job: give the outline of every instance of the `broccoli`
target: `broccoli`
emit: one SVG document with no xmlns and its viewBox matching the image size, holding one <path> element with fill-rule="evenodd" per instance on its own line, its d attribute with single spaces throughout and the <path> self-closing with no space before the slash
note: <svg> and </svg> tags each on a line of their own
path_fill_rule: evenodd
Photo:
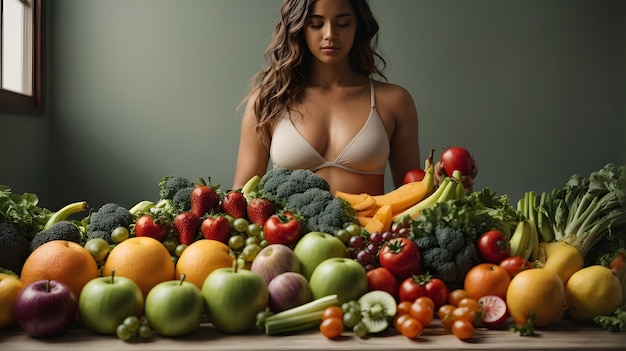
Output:
<svg viewBox="0 0 626 351">
<path fill-rule="evenodd" d="M 133 216 L 129 210 L 115 203 L 106 203 L 97 211 L 91 214 L 88 222 L 87 233 L 87 239 L 96 238 L 102 238 L 106 240 L 111 244 L 113 244 L 111 237 L 111 233 L 115 228 L 120 226 L 128 228 L 130 227 L 134 220 Z"/>
<path fill-rule="evenodd" d="M 81 234 L 78 227 L 72 222 L 67 220 L 63 220 L 55 223 L 46 229 L 38 232 L 30 242 L 29 248 L 29 252 L 32 252 L 40 246 L 47 242 L 54 240 L 63 240 L 81 243 Z"/>
<path fill-rule="evenodd" d="M 168 175 L 163 178 L 159 183 L 159 193 L 160 199 L 167 199 L 172 200 L 175 194 L 180 190 L 184 188 L 193 187 L 194 185 L 191 181 L 183 177 L 179 176 Z"/>
<path fill-rule="evenodd" d="M 332 234 L 336 231 L 344 228 L 345 223 L 358 223 L 356 216 L 352 207 L 345 200 L 335 197 L 330 191 L 329 185 L 325 179 L 311 171 L 306 169 L 290 170 L 278 167 L 268 171 L 260 180 L 257 187 L 257 196 L 269 199 L 281 209 L 292 212 L 302 218 L 303 226 L 303 231 L 319 231 Z"/>
<path fill-rule="evenodd" d="M 186 187 L 181 189 L 176 192 L 172 199 L 172 204 L 175 211 L 180 212 L 189 211 L 191 208 L 191 204 L 190 197 L 192 190 L 193 192 L 194 186 L 190 187 Z"/>
<path fill-rule="evenodd" d="M 468 234 L 449 226 L 441 225 L 436 226 L 432 234 L 421 232 L 411 231 L 413 241 L 417 244 L 422 253 L 422 264 L 423 270 L 443 280 L 450 289 L 462 288 L 465 275 L 474 266 L 480 262 L 480 257 L 477 249 L 473 241 Z"/>
<path fill-rule="evenodd" d="M 29 241 L 25 234 L 22 233 L 14 223 L 5 222 L 0 224 L 0 267 L 13 272 L 20 276 L 23 265 L 29 254 Z"/>
</svg>

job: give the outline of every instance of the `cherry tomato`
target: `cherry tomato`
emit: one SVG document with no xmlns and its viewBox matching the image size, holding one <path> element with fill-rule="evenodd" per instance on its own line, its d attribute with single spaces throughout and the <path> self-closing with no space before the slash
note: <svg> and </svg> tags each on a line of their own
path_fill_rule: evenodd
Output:
<svg viewBox="0 0 626 351">
<path fill-rule="evenodd" d="M 456 320 L 451 324 L 451 329 L 454 335 L 461 340 L 467 340 L 473 337 L 474 331 L 474 327 L 471 322 L 464 320 Z"/>
<path fill-rule="evenodd" d="M 451 317 L 451 314 L 454 309 L 456 309 L 456 306 L 449 304 L 448 304 L 441 306 L 437 311 L 437 315 L 439 318 L 443 327 L 446 328 L 450 328 L 451 325 L 453 321 Z"/>
<path fill-rule="evenodd" d="M 325 309 L 324 310 L 322 314 L 322 320 L 323 320 L 334 317 L 339 318 L 343 320 L 343 313 L 344 315 L 342 308 L 339 306 L 330 306 Z"/>
<path fill-rule="evenodd" d="M 449 290 L 444 282 L 440 278 L 435 278 L 425 273 L 424 275 L 414 276 L 407 278 L 400 284 L 399 293 L 399 301 L 414 301 L 418 298 L 424 296 L 429 297 L 434 303 L 434 307 L 435 309 L 446 303 L 447 303 Z"/>
<path fill-rule="evenodd" d="M 379 267 L 369 270 L 367 273 L 368 291 L 378 290 L 382 290 L 387 292 L 391 294 L 394 298 L 398 299 L 399 289 L 399 284 L 396 278 L 391 271 L 384 267 Z"/>
<path fill-rule="evenodd" d="M 434 311 L 431 305 L 427 303 L 415 301 L 412 305 L 410 311 L 410 316 L 418 320 L 425 327 L 430 325 L 434 317 Z"/>
<path fill-rule="evenodd" d="M 401 332 L 401 334 L 411 339 L 415 338 L 422 334 L 424 327 L 418 319 L 410 317 L 408 317 L 401 323 L 399 331 Z"/>
<path fill-rule="evenodd" d="M 425 175 L 425 171 L 421 169 L 412 169 L 408 171 L 407 171 L 403 179 L 403 184 L 407 184 L 409 183 L 423 180 L 423 179 Z"/>
<path fill-rule="evenodd" d="M 510 256 L 505 258 L 499 263 L 500 267 L 504 268 L 509 274 L 512 277 L 523 270 L 532 268 L 532 263 L 520 256 Z"/>
<path fill-rule="evenodd" d="M 466 307 L 475 312 L 478 313 L 481 309 L 480 305 L 477 300 L 467 297 L 469 298 L 464 298 L 460 301 L 459 302 L 457 307 Z"/>
<path fill-rule="evenodd" d="M 340 336 L 344 329 L 343 320 L 337 317 L 331 317 L 322 321 L 320 325 L 320 330 L 321 334 L 327 338 L 332 339 Z"/>
<path fill-rule="evenodd" d="M 484 233 L 480 236 L 477 242 L 477 247 L 481 256 L 485 262 L 489 263 L 498 264 L 505 258 L 509 256 L 511 248 L 508 239 L 504 233 L 498 230 L 492 230 Z"/>
<path fill-rule="evenodd" d="M 413 275 L 420 274 L 422 273 L 421 261 L 421 253 L 419 247 L 411 240 L 405 237 L 398 237 L 390 240 L 381 247 L 379 255 L 379 261 L 381 266 L 387 268 L 398 280 L 403 280 Z"/>
<path fill-rule="evenodd" d="M 458 307 L 454 309 L 450 315 L 453 321 L 462 320 L 463 320 L 467 321 L 471 323 L 475 320 L 476 316 L 476 311 L 473 310 L 467 307 Z"/>
<path fill-rule="evenodd" d="M 441 158 L 441 162 L 447 175 L 452 176 L 454 170 L 458 170 L 464 175 L 471 175 L 472 170 L 474 161 L 472 156 L 470 152 L 466 149 L 462 147 L 450 147 L 444 151 Z"/>
<path fill-rule="evenodd" d="M 413 318 L 410 314 L 406 313 L 408 314 L 397 314 L 394 318 L 394 327 L 399 331 L 401 330 L 401 326 L 404 321 L 408 318 Z"/>
<path fill-rule="evenodd" d="M 454 306 L 458 306 L 459 302 L 464 298 L 470 297 L 469 293 L 463 289 L 455 289 L 451 291 L 450 291 L 448 295 L 448 303 L 454 305 Z"/>
<path fill-rule="evenodd" d="M 397 306 L 397 315 L 408 314 L 410 313 L 410 310 L 412 303 L 408 301 L 401 301 Z"/>
</svg>

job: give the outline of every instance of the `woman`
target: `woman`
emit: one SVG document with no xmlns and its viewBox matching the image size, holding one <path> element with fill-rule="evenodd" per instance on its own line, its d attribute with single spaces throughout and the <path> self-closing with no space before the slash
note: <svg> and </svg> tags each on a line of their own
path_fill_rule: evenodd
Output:
<svg viewBox="0 0 626 351">
<path fill-rule="evenodd" d="M 263 175 L 271 158 L 274 167 L 310 169 L 327 180 L 333 192 L 337 190 L 352 193 L 365 193 L 376 195 L 384 193 L 384 174 L 388 162 L 395 187 L 402 184 L 405 173 L 409 170 L 421 167 L 418 138 L 418 119 L 415 104 L 409 92 L 400 86 L 373 79 L 377 77 L 386 80 L 379 66 L 385 67 L 385 61 L 376 51 L 378 26 L 366 0 L 285 0 L 281 7 L 281 16 L 274 29 L 272 40 L 266 51 L 268 66 L 254 77 L 242 121 L 238 157 L 233 188 L 239 188 L 254 175 Z M 471 189 L 474 177 L 466 177 L 464 184 Z"/>
</svg>

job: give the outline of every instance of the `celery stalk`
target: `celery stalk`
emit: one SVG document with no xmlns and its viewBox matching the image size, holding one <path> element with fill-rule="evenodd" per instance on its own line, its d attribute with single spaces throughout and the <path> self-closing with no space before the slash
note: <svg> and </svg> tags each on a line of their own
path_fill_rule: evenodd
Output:
<svg viewBox="0 0 626 351">
<path fill-rule="evenodd" d="M 266 318 L 264 322 L 265 332 L 268 335 L 285 334 L 300 331 L 314 327 L 320 323 L 323 311 L 328 307 L 341 304 L 337 295 L 334 294 L 319 298 L 302 305 L 277 313 Z"/>
</svg>

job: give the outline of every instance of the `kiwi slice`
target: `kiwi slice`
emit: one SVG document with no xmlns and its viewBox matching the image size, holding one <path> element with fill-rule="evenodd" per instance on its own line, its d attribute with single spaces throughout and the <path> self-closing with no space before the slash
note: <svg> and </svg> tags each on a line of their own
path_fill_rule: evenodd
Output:
<svg viewBox="0 0 626 351">
<path fill-rule="evenodd" d="M 395 315 L 397 311 L 397 307 L 395 299 L 390 293 L 380 290 L 374 290 L 364 294 L 359 298 L 358 302 L 361 307 L 362 315 L 361 321 L 363 322 L 367 329 L 368 333 L 374 334 L 384 331 L 388 326 L 390 321 Z"/>
</svg>

